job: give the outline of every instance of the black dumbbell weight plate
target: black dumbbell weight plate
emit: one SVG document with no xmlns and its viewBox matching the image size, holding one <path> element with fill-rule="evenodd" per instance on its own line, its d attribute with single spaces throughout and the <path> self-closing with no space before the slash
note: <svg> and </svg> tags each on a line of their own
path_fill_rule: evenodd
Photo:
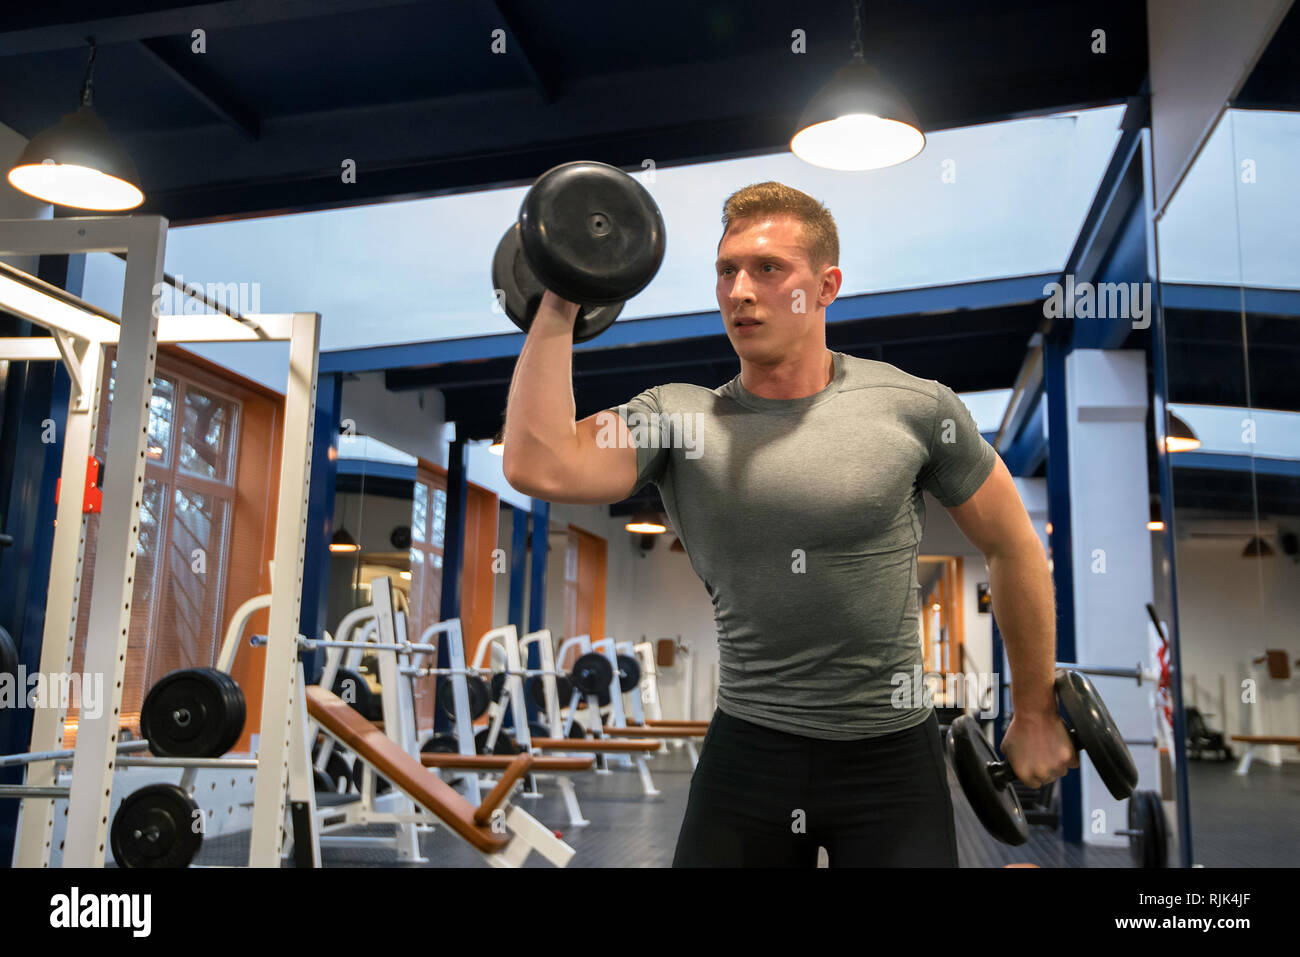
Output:
<svg viewBox="0 0 1300 957">
<path fill-rule="evenodd" d="M 625 693 L 635 690 L 639 684 L 641 674 L 637 658 L 630 655 L 622 654 L 617 656 L 617 660 L 619 668 L 619 682 L 621 690 Z"/>
<path fill-rule="evenodd" d="M 1131 857 L 1136 868 L 1167 868 L 1168 842 L 1168 831 L 1164 811 L 1158 793 L 1150 790 L 1134 791 L 1128 801 L 1128 837 Z"/>
<path fill-rule="evenodd" d="M 369 721 L 373 707 L 371 689 L 364 677 L 357 671 L 341 667 L 336 673 L 332 692 Z"/>
<path fill-rule="evenodd" d="M 1079 746 L 1084 749 L 1112 796 L 1117 800 L 1124 800 L 1132 794 L 1138 782 L 1138 772 L 1132 757 L 1113 719 L 1087 676 L 1075 670 L 1061 669 L 1056 672 L 1055 688 L 1061 706 L 1078 739 Z"/>
<path fill-rule="evenodd" d="M 5 628 L 0 627 L 0 674 L 7 674 L 16 678 L 19 664 L 19 656 L 16 644 Z"/>
<path fill-rule="evenodd" d="M 223 672 L 211 668 L 180 669 L 165 676 L 150 689 L 141 710 L 141 734 L 148 740 L 150 751 L 159 757 L 220 757 L 243 729 L 244 709 L 236 707 L 229 689 L 233 683 Z"/>
<path fill-rule="evenodd" d="M 238 741 L 243 731 L 246 718 L 246 703 L 242 690 L 235 681 L 228 673 L 217 671 L 225 683 L 225 694 L 229 708 L 225 724 L 227 736 L 220 744 L 221 754 L 226 754 Z"/>
<path fill-rule="evenodd" d="M 613 667 L 605 656 L 599 653 L 590 652 L 579 657 L 573 667 L 570 678 L 573 684 L 585 695 L 608 695 L 609 687 L 613 677 Z"/>
<path fill-rule="evenodd" d="M 184 790 L 173 784 L 157 784 L 144 787 L 125 798 L 113 819 L 110 835 L 113 857 L 120 868 L 167 868 L 188 866 L 201 847 L 203 836 L 197 803 Z"/>
<path fill-rule="evenodd" d="M 955 719 L 949 729 L 950 747 L 953 766 L 964 794 L 982 824 L 993 836 L 1007 844 L 1022 845 L 1028 841 L 1028 826 L 1019 801 L 1011 787 L 997 788 L 988 770 L 988 765 L 999 760 L 994 750 L 980 732 L 977 723 L 966 714 Z"/>
<path fill-rule="evenodd" d="M 513 740 L 504 729 L 498 735 L 492 752 L 488 752 L 487 745 L 490 729 L 485 727 L 479 730 L 475 736 L 476 754 L 514 755 L 519 753 L 519 749 Z"/>
<path fill-rule="evenodd" d="M 427 753 L 459 753 L 459 745 L 457 735 L 449 733 L 438 733 L 428 740 L 422 745 L 421 751 Z"/>
<path fill-rule="evenodd" d="M 493 288 L 498 291 L 502 307 L 512 322 L 524 332 L 529 330 L 544 293 L 545 288 L 532 271 L 523 253 L 518 223 L 511 226 L 503 236 L 494 255 L 492 269 Z M 596 337 L 613 324 L 623 307 L 622 302 L 606 305 L 581 305 L 574 327 L 574 343 L 580 343 Z"/>
<path fill-rule="evenodd" d="M 525 196 L 519 215 L 520 239 L 525 256 L 541 284 L 573 302 L 595 305 L 621 303 L 640 292 L 653 279 L 663 260 L 666 243 L 663 219 L 652 197 L 635 179 L 617 168 L 601 163 L 581 161 L 558 165 L 540 176 Z"/>
</svg>

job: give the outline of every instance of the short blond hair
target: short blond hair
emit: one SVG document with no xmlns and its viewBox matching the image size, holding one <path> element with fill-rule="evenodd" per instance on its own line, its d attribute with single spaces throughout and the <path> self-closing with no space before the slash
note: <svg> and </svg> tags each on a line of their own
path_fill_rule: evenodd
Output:
<svg viewBox="0 0 1300 957">
<path fill-rule="evenodd" d="M 839 252 L 838 232 L 834 219 L 825 205 L 805 193 L 775 181 L 768 181 L 747 186 L 735 192 L 725 201 L 722 214 L 723 236 L 737 221 L 778 214 L 789 215 L 799 220 L 802 226 L 803 245 L 813 268 L 827 265 L 838 266 Z"/>
</svg>

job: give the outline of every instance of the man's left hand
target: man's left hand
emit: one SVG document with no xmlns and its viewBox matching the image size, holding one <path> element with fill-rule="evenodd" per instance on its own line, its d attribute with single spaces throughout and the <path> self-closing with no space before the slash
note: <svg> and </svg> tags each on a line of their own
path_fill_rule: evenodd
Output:
<svg viewBox="0 0 1300 957">
<path fill-rule="evenodd" d="M 1003 739 L 1001 749 L 1019 780 L 1029 787 L 1041 787 L 1063 776 L 1068 770 L 1079 766 L 1078 754 L 1070 740 L 1064 723 L 1055 711 L 1045 713 L 1016 711 Z"/>
</svg>

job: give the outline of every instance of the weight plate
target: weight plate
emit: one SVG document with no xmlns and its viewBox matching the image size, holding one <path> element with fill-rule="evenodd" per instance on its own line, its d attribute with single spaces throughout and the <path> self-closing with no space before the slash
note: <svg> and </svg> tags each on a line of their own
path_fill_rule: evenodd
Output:
<svg viewBox="0 0 1300 957">
<path fill-rule="evenodd" d="M 231 744 L 231 729 L 237 720 L 236 740 L 243 727 L 243 716 L 235 707 L 230 692 L 231 680 L 223 672 L 210 668 L 176 670 L 165 676 L 151 688 L 141 709 L 141 734 L 148 740 L 150 751 L 159 757 L 220 757 Z"/>
<path fill-rule="evenodd" d="M 486 713 L 490 705 L 491 695 L 489 687 L 483 679 L 476 675 L 466 676 L 466 686 L 469 702 L 471 721 Z M 438 709 L 450 719 L 455 719 L 454 681 L 450 676 L 444 676 L 438 682 L 436 690 L 436 700 Z"/>
<path fill-rule="evenodd" d="M 334 749 L 327 760 L 324 772 L 326 776 L 332 783 L 331 791 L 347 792 L 354 783 L 353 768 L 338 751 Z"/>
<path fill-rule="evenodd" d="M 490 696 L 492 702 L 499 703 L 507 680 L 507 675 L 503 672 L 498 672 L 492 675 L 490 686 Z"/>
<path fill-rule="evenodd" d="M 552 736 L 550 730 L 544 723 L 535 721 L 528 724 L 530 737 L 534 739 L 539 738 L 548 738 Z"/>
<path fill-rule="evenodd" d="M 423 744 L 420 751 L 427 753 L 459 753 L 458 737 L 454 734 L 448 733 L 438 733 Z"/>
<path fill-rule="evenodd" d="M 524 197 L 519 216 L 520 241 L 533 273 L 543 285 L 569 301 L 600 306 L 624 302 L 643 290 L 657 273 L 665 254 L 666 236 L 662 215 L 652 197 L 635 179 L 615 167 L 596 162 L 580 161 L 558 165 L 540 176 Z"/>
<path fill-rule="evenodd" d="M 335 675 L 332 692 L 369 721 L 373 705 L 372 701 L 373 695 L 369 685 L 360 673 L 352 669 L 340 668 Z"/>
<path fill-rule="evenodd" d="M 1117 800 L 1124 800 L 1132 794 L 1138 782 L 1138 772 L 1132 757 L 1114 721 L 1089 679 L 1080 672 L 1068 669 L 1059 669 L 1056 674 L 1055 686 L 1058 698 L 1070 724 L 1077 736 L 1079 746 L 1085 750 L 1112 796 Z"/>
<path fill-rule="evenodd" d="M 1150 790 L 1134 791 L 1128 801 L 1128 822 L 1130 855 L 1135 867 L 1144 868 L 1163 868 L 1168 866 L 1168 830 L 1164 810 L 1158 793 Z"/>
<path fill-rule="evenodd" d="M 613 667 L 603 654 L 595 653 L 588 653 L 579 657 L 575 663 L 571 672 L 571 681 L 585 695 L 599 695 L 603 692 L 607 697 L 614 672 Z"/>
<path fill-rule="evenodd" d="M 201 819 L 198 805 L 190 795 L 174 784 L 153 784 L 136 791 L 124 799 L 113 819 L 110 833 L 112 854 L 119 867 L 127 868 L 164 868 L 188 866 L 200 848 L 203 838 Z"/>
<path fill-rule="evenodd" d="M 513 755 L 519 753 L 519 747 L 504 729 L 498 735 L 494 748 L 491 753 L 498 755 Z M 485 727 L 479 730 L 475 736 L 475 749 L 478 754 L 488 754 L 487 743 L 490 729 Z"/>
<path fill-rule="evenodd" d="M 352 767 L 352 779 L 356 785 L 358 791 L 361 791 L 364 778 L 364 762 L 362 758 L 357 757 Z M 374 773 L 375 787 L 375 795 L 383 794 L 391 789 L 391 784 L 381 775 Z"/>
<path fill-rule="evenodd" d="M 544 678 L 540 676 L 532 676 L 525 679 L 525 693 L 529 700 L 539 709 L 544 710 L 546 707 Z"/>
<path fill-rule="evenodd" d="M 1028 841 L 1028 825 L 1018 799 L 1010 787 L 998 788 L 989 772 L 989 764 L 999 761 L 995 751 L 980 732 L 975 721 L 966 714 L 955 719 L 949 729 L 950 745 L 953 763 L 962 790 L 982 824 L 997 839 L 1012 845 L 1022 845 Z"/>
<path fill-rule="evenodd" d="M 246 719 L 246 703 L 242 690 L 230 674 L 217 670 L 225 686 L 225 695 L 228 705 L 227 717 L 225 723 L 226 737 L 220 742 L 221 754 L 226 754 L 235 746 L 243 732 Z"/>
<path fill-rule="evenodd" d="M 17 646 L 8 632 L 0 626 L 0 674 L 7 674 L 16 679 L 19 663 L 19 656 Z"/>
<path fill-rule="evenodd" d="M 328 774 L 324 771 L 317 768 L 313 768 L 314 790 L 321 793 L 333 793 L 335 788 Z"/>
<path fill-rule="evenodd" d="M 640 680 L 640 670 L 639 663 L 636 657 L 620 653 L 617 657 L 619 669 L 619 682 L 621 690 L 625 693 L 633 691 L 638 687 Z"/>
<path fill-rule="evenodd" d="M 544 293 L 545 288 L 527 263 L 520 240 L 519 224 L 515 223 L 507 230 L 499 243 L 493 259 L 492 272 L 493 287 L 500 299 L 500 305 L 514 324 L 524 332 L 529 330 Z M 594 338 L 610 326 L 622 311 L 623 302 L 604 305 L 581 305 L 574 327 L 574 342 L 579 343 Z"/>
</svg>

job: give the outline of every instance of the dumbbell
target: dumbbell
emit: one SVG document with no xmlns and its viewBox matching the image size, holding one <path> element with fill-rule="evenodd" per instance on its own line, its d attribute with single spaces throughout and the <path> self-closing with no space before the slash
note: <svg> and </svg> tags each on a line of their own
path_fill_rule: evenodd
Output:
<svg viewBox="0 0 1300 957">
<path fill-rule="evenodd" d="M 514 324 L 527 333 L 546 289 L 580 306 L 574 329 L 574 343 L 592 339 L 613 324 L 626 301 L 646 287 L 656 274 L 665 254 L 666 237 L 662 214 L 651 196 L 636 180 L 617 168 L 597 162 L 570 162 L 555 167 L 540 176 L 524 197 L 517 221 L 503 235 L 492 261 L 493 287 L 501 306 Z"/>
<path fill-rule="evenodd" d="M 947 747 L 962 790 L 982 824 L 996 839 L 1012 845 L 1023 845 L 1028 839 L 1028 827 L 1020 802 L 1011 785 L 1017 779 L 1009 763 L 1000 759 L 970 715 L 961 715 L 949 726 Z M 1067 732 L 1077 752 L 1086 751 L 1112 796 L 1119 800 L 1129 797 L 1136 788 L 1139 773 L 1114 721 L 1088 678 L 1078 671 L 1058 669 L 1054 685 L 1059 705 L 1065 716 Z"/>
</svg>

